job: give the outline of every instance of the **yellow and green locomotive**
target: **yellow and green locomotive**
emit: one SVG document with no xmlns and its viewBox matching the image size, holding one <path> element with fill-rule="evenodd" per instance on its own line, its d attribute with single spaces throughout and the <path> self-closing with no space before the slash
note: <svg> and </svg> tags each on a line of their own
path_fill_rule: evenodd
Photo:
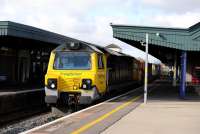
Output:
<svg viewBox="0 0 200 134">
<path fill-rule="evenodd" d="M 143 69 L 138 61 L 132 57 L 110 50 L 106 48 L 96 46 L 83 42 L 71 42 L 60 46 L 51 52 L 47 73 L 45 77 L 45 91 L 46 95 L 45 99 L 46 103 L 51 104 L 61 104 L 68 105 L 73 101 L 79 104 L 89 104 L 103 96 L 109 92 L 116 90 L 118 90 L 137 82 L 141 82 L 142 78 L 141 77 L 142 73 L 140 73 L 135 76 L 134 75 L 135 70 L 139 71 Z"/>
</svg>

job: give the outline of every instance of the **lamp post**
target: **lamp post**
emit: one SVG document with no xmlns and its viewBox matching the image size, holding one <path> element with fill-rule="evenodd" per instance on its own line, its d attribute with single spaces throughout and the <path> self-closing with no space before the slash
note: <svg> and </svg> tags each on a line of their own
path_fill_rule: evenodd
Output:
<svg viewBox="0 0 200 134">
<path fill-rule="evenodd" d="M 146 35 L 146 39 L 145 50 L 146 54 L 145 65 L 145 72 L 144 85 L 144 102 L 146 105 L 147 101 L 147 92 L 148 78 L 148 36 L 149 36 L 147 32 Z"/>
</svg>

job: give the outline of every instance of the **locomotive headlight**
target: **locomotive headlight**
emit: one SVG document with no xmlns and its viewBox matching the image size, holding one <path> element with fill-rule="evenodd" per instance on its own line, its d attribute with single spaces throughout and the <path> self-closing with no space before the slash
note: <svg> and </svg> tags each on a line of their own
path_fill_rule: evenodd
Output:
<svg viewBox="0 0 200 134">
<path fill-rule="evenodd" d="M 82 82 L 82 88 L 85 89 L 91 89 L 92 85 L 92 80 L 90 79 L 83 79 Z"/>
<path fill-rule="evenodd" d="M 49 89 L 56 89 L 57 87 L 57 79 L 48 79 L 48 85 L 47 85 Z"/>
<path fill-rule="evenodd" d="M 92 82 L 91 79 L 86 79 L 86 83 L 89 84 L 93 83 Z"/>
<path fill-rule="evenodd" d="M 88 87 L 87 86 L 86 84 L 83 84 L 83 87 L 84 89 Z"/>
<path fill-rule="evenodd" d="M 55 84 L 53 83 L 49 86 L 53 89 L 55 88 Z"/>
</svg>

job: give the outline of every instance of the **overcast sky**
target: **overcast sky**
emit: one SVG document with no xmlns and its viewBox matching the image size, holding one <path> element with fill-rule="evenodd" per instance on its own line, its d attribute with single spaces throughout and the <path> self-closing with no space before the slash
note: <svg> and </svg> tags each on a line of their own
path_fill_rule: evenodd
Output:
<svg viewBox="0 0 200 134">
<path fill-rule="evenodd" d="M 122 43 L 112 38 L 112 29 L 109 24 L 111 23 L 118 24 L 142 25 L 149 26 L 179 27 L 184 27 L 186 28 L 200 21 L 200 0 L 0 0 L 0 21 L 7 20 L 17 22 L 33 26 L 68 36 L 76 38 L 93 43 L 101 45 L 106 45 L 114 42 L 121 46 L 122 46 Z M 131 53 L 138 54 L 142 56 L 144 55 L 136 49 L 132 49 L 128 46 L 124 47 L 124 51 Z"/>
</svg>

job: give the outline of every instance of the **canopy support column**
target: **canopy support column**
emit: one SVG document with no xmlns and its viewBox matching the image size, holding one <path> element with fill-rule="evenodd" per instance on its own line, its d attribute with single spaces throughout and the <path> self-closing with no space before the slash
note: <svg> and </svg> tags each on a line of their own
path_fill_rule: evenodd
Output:
<svg viewBox="0 0 200 134">
<path fill-rule="evenodd" d="M 182 51 L 181 58 L 181 73 L 180 86 L 180 90 L 179 88 L 180 94 L 180 98 L 184 99 L 185 97 L 186 82 L 186 64 L 187 60 L 186 62 L 187 58 L 187 52 L 186 51 Z"/>
</svg>

